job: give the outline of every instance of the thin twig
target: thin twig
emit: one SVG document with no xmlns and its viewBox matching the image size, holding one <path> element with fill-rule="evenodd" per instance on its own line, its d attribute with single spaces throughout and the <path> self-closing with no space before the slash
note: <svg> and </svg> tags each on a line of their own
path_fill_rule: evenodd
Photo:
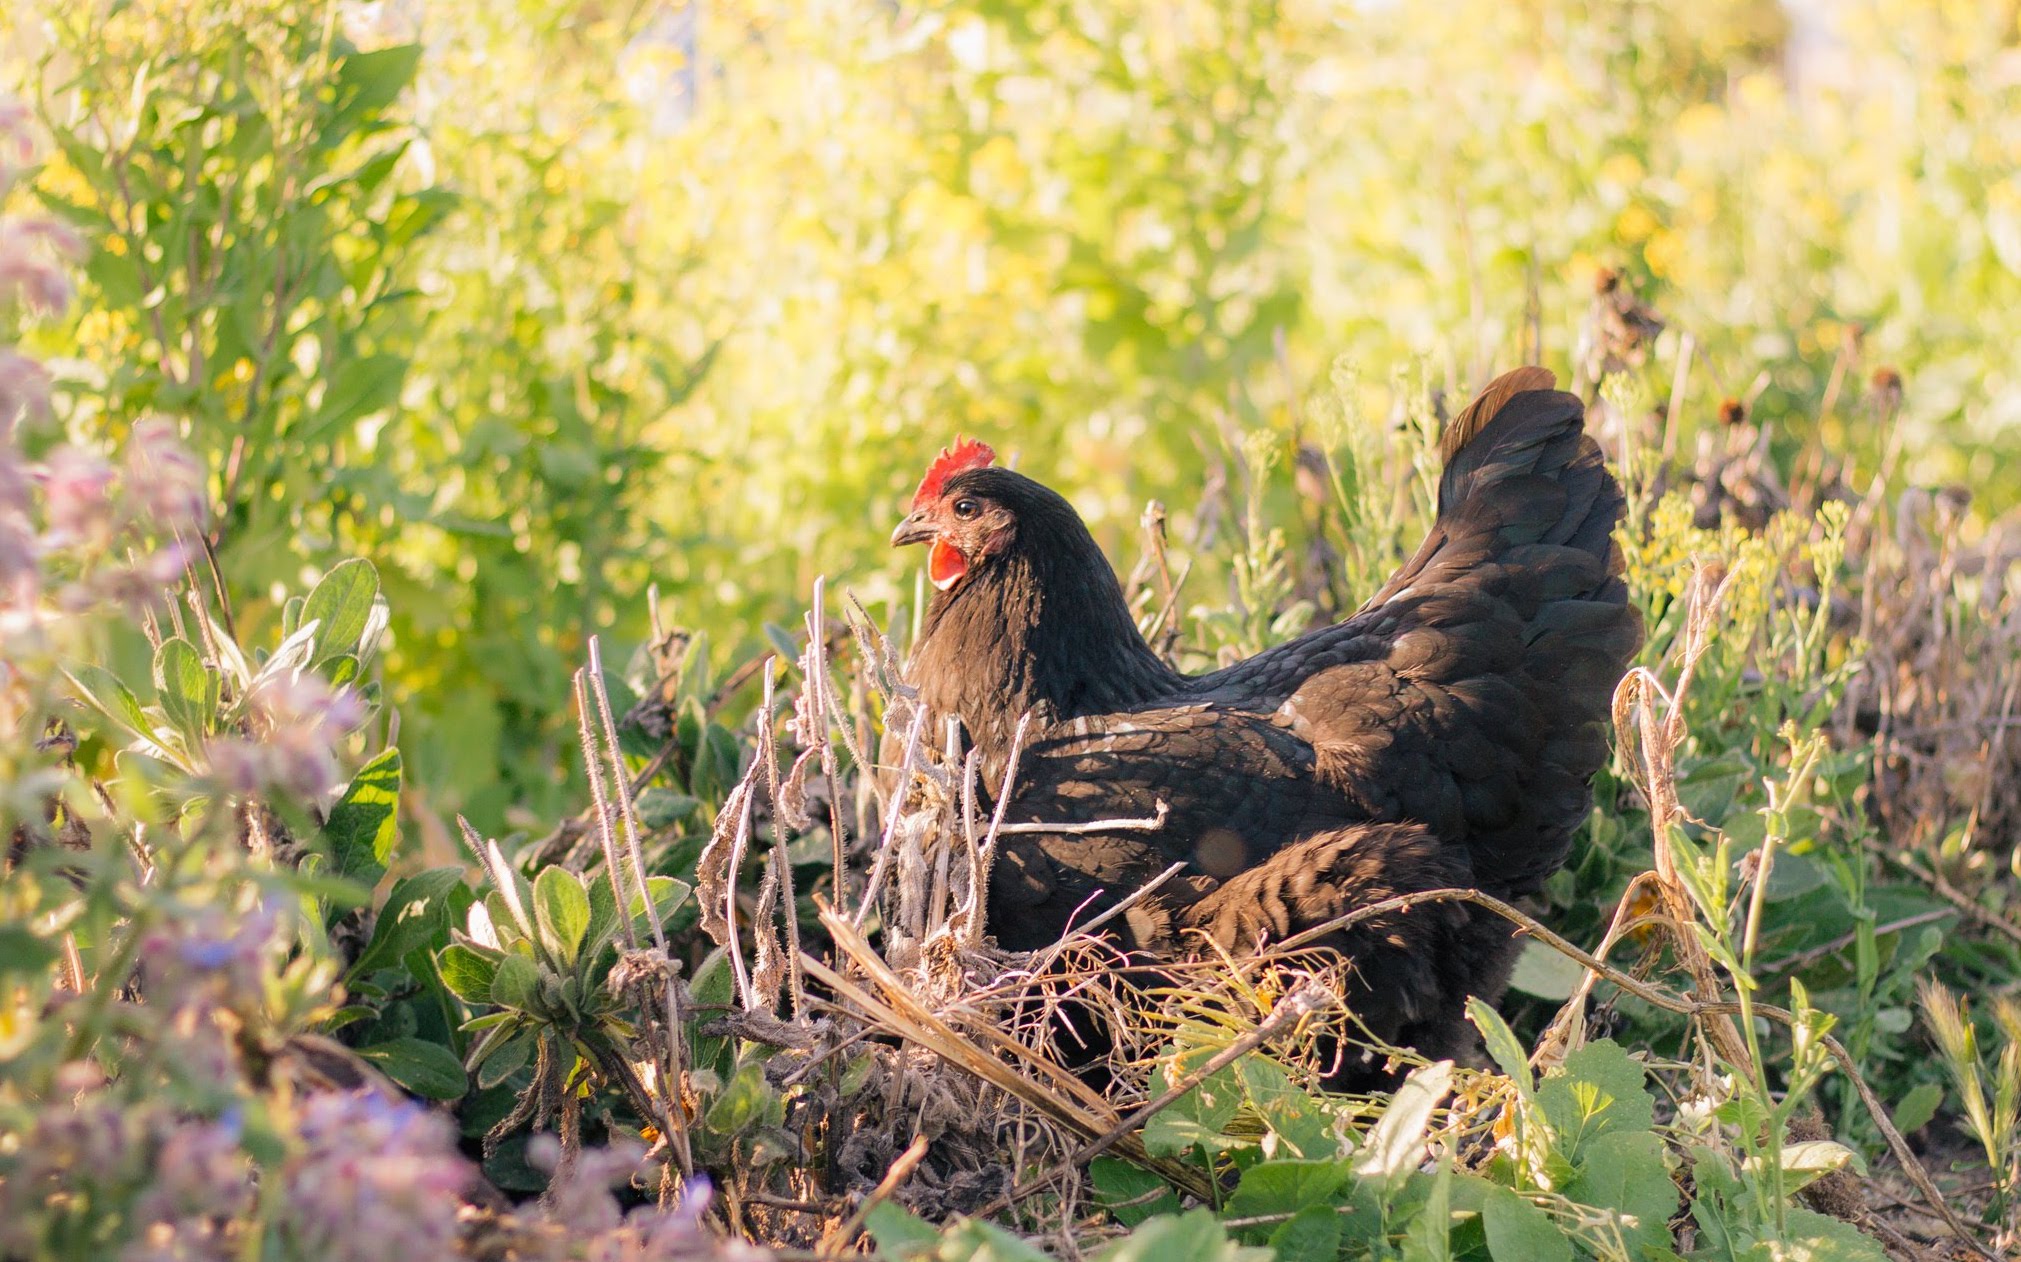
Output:
<svg viewBox="0 0 2021 1262">
<path fill-rule="evenodd" d="M 1002 824 L 995 827 L 995 831 L 1005 834 L 1079 835 L 1115 831 L 1155 831 L 1163 828 L 1169 818 L 1170 808 L 1166 801 L 1159 799 L 1155 816 L 1148 818 L 1121 818 L 1072 823 L 1027 822 Z"/>
</svg>

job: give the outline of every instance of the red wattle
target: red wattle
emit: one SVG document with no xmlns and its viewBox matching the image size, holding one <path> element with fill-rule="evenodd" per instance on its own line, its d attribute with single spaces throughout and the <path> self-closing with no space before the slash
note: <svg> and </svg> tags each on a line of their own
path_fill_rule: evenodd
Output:
<svg viewBox="0 0 2021 1262">
<path fill-rule="evenodd" d="M 943 539 L 935 539 L 931 546 L 928 561 L 929 579 L 938 590 L 947 591 L 964 577 L 968 568 L 967 558 L 955 547 Z"/>
</svg>

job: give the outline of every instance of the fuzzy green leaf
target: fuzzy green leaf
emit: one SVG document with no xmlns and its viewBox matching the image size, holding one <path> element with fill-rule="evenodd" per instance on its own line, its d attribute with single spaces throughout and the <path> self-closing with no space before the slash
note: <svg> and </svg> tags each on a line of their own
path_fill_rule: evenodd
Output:
<svg viewBox="0 0 2021 1262">
<path fill-rule="evenodd" d="M 331 812 L 323 828 L 338 875 L 376 884 L 395 846 L 398 834 L 398 807 L 403 771 L 402 756 L 397 748 L 389 747 L 359 770 Z"/>
<path fill-rule="evenodd" d="M 163 710 L 173 724 L 193 742 L 200 740 L 215 728 L 221 684 L 217 676 L 208 669 L 194 646 L 184 639 L 173 637 L 163 641 L 155 656 L 153 671 L 155 687 Z"/>
<path fill-rule="evenodd" d="M 580 952 L 591 920 L 590 900 L 580 878 L 559 866 L 550 866 L 540 871 L 533 885 L 534 914 L 543 945 L 563 966 L 572 966 Z"/>
<path fill-rule="evenodd" d="M 302 614 L 303 626 L 315 622 L 315 656 L 318 660 L 358 652 L 380 585 L 377 571 L 370 561 L 352 557 L 327 572 L 306 598 Z"/>
<path fill-rule="evenodd" d="M 402 1038 L 360 1049 L 358 1054 L 374 1064 L 402 1087 L 426 1098 L 447 1101 L 460 1098 L 468 1088 L 467 1077 L 462 1066 L 453 1053 L 438 1043 L 412 1037 Z"/>
<path fill-rule="evenodd" d="M 447 989 L 466 1002 L 474 1004 L 489 1004 L 493 1002 L 493 989 L 500 960 L 495 954 L 488 956 L 477 949 L 458 943 L 444 948 L 437 958 L 438 970 Z"/>
<path fill-rule="evenodd" d="M 434 869 L 398 880 L 380 911 L 372 938 L 352 968 L 352 975 L 360 975 L 376 967 L 387 967 L 398 963 L 414 950 L 431 947 L 446 933 L 447 896 L 462 883 L 462 869 L 452 866 Z"/>
</svg>

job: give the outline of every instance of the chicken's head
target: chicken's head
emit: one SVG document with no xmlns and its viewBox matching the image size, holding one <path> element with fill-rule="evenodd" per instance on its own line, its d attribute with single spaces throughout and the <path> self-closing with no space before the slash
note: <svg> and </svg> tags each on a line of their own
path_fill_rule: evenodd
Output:
<svg viewBox="0 0 2021 1262">
<path fill-rule="evenodd" d="M 908 516 L 894 529 L 892 546 L 929 543 L 928 576 L 937 589 L 945 592 L 960 584 L 972 569 L 1003 550 L 1013 533 L 1014 516 L 1006 506 L 988 493 L 987 478 L 977 472 L 989 470 L 995 454 L 989 446 L 977 440 L 958 440 L 932 463 L 916 490 Z"/>
</svg>

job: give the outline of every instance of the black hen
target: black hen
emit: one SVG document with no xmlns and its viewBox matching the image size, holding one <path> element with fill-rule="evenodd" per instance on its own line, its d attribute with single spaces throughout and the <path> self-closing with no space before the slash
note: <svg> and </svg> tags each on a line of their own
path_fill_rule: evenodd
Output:
<svg viewBox="0 0 2021 1262">
<path fill-rule="evenodd" d="M 1024 950 L 1049 943 L 1179 860 L 1189 869 L 1128 912 L 1123 931 L 1137 947 L 1181 950 L 1203 934 L 1229 950 L 1248 950 L 1395 893 L 1464 885 L 1506 896 L 1530 892 L 1563 863 L 1604 755 L 1611 694 L 1641 640 L 1612 536 L 1624 499 L 1583 425 L 1582 404 L 1539 368 L 1498 377 L 1447 430 L 1437 518 L 1419 550 L 1356 615 L 1204 677 L 1175 673 L 1139 636 L 1114 572 L 1067 501 L 1031 478 L 989 466 L 990 450 L 972 442 L 945 454 L 924 479 L 893 544 L 928 542 L 935 596 L 908 671 L 935 725 L 953 715 L 984 760 L 984 784 L 999 785 L 1021 715 L 1032 715 L 1007 819 L 1063 825 L 1164 816 L 1163 827 L 1020 834 L 1006 840 L 990 885 L 989 927 L 1004 946 Z M 1516 948 L 1503 922 L 1467 904 L 1438 903 L 1390 915 L 1327 939 L 1356 966 L 1349 1006 L 1379 1037 L 1441 1056 L 1460 1046 L 1466 995 L 1499 996 Z"/>
</svg>

